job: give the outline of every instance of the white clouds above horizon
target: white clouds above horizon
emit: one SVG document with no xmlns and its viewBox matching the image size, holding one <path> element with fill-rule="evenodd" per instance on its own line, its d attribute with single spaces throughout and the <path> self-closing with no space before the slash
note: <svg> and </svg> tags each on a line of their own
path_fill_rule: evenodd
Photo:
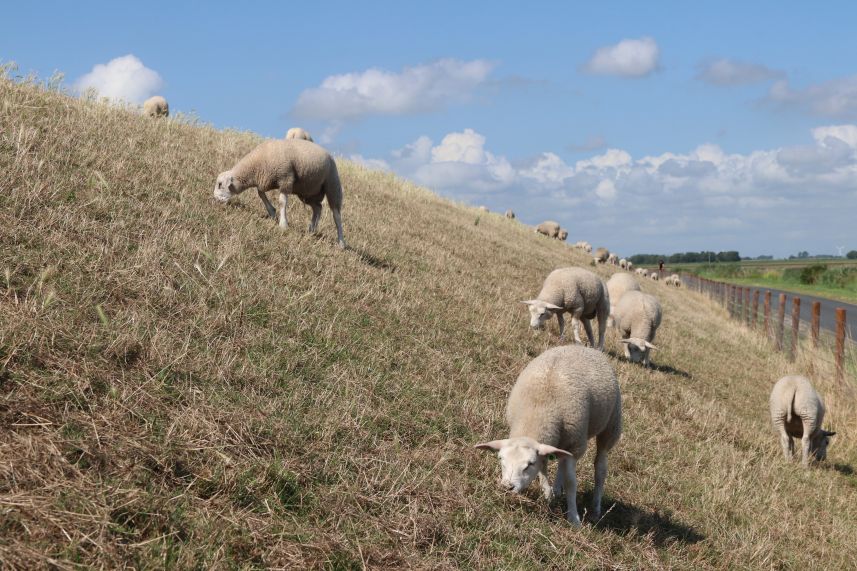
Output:
<svg viewBox="0 0 857 571">
<path fill-rule="evenodd" d="M 320 86 L 304 90 L 299 96 L 292 112 L 296 117 L 332 121 L 350 121 L 373 115 L 401 115 L 423 113 L 438 110 L 448 105 L 470 99 L 477 88 L 486 82 L 496 65 L 486 60 L 463 61 L 455 59 L 442 59 L 431 63 L 406 67 L 398 73 L 373 68 L 363 71 L 330 76 L 324 79 Z"/>
<path fill-rule="evenodd" d="M 628 78 L 638 78 L 647 76 L 658 69 L 660 52 L 657 42 L 650 36 L 637 39 L 625 39 L 616 44 L 598 48 L 589 61 L 581 69 L 588 73 L 598 75 L 609 75 Z"/>
<path fill-rule="evenodd" d="M 772 85 L 767 96 L 767 101 L 774 104 L 792 107 L 810 112 L 810 114 L 837 119 L 857 119 L 857 74 L 824 82 L 810 85 L 802 89 L 795 89 L 787 79 L 779 80 Z"/>
<path fill-rule="evenodd" d="M 91 71 L 77 79 L 73 84 L 73 89 L 81 93 L 91 88 L 96 90 L 99 96 L 108 98 L 114 101 L 123 101 L 139 104 L 162 89 L 164 82 L 157 72 L 146 67 L 141 60 L 132 54 L 115 58 L 105 64 L 96 64 Z"/>
<path fill-rule="evenodd" d="M 727 58 L 715 59 L 698 65 L 696 78 L 706 83 L 719 86 L 731 86 L 757 83 L 784 77 L 784 72 L 772 69 L 760 64 L 756 64 Z"/>
</svg>

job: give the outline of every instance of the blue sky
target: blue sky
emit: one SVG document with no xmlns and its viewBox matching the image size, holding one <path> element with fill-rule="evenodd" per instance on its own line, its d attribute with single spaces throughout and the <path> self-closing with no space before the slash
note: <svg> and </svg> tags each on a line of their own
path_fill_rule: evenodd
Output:
<svg viewBox="0 0 857 571">
<path fill-rule="evenodd" d="M 857 5 L 839 1 L 816 5 L 781 2 L 659 3 L 469 3 L 440 1 L 420 5 L 388 2 L 262 3 L 197 5 L 152 2 L 117 8 L 115 3 L 16 3 L 5 8 L 0 60 L 17 62 L 21 73 L 33 71 L 44 77 L 61 70 L 71 91 L 93 86 L 104 94 L 137 102 L 156 92 L 167 97 L 174 111 L 192 111 L 205 121 L 279 138 L 290 126 L 302 125 L 333 152 L 403 175 L 457 200 L 502 211 L 511 206 L 526 224 L 553 218 L 569 229 L 569 240 L 584 239 L 623 253 L 738 249 L 744 255 L 836 252 L 836 245 L 857 250 L 857 64 L 853 26 Z"/>
</svg>

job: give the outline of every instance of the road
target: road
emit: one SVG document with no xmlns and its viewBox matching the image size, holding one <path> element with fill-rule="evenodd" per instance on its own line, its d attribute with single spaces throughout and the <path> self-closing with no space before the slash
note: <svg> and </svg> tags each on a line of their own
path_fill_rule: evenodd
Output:
<svg viewBox="0 0 857 571">
<path fill-rule="evenodd" d="M 760 293 L 759 313 L 761 318 L 765 291 L 771 291 L 772 295 L 771 308 L 772 316 L 777 315 L 779 294 L 783 293 L 787 296 L 786 313 L 785 319 L 787 328 L 791 321 L 792 302 L 793 297 L 799 297 L 801 301 L 800 314 L 800 319 L 810 324 L 812 305 L 816 300 L 821 303 L 820 322 L 820 327 L 835 333 L 836 321 L 835 309 L 841 307 L 846 309 L 846 336 L 854 341 L 857 331 L 857 305 L 829 299 L 770 288 L 766 288 L 750 286 L 739 286 L 742 287 L 750 287 L 751 292 L 758 289 Z M 695 276 L 683 275 L 683 282 L 692 289 L 695 287 Z"/>
</svg>

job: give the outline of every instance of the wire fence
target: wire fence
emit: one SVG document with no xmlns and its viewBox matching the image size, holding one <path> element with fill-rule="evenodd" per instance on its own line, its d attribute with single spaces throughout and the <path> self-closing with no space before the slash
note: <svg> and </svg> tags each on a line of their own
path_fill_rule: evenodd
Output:
<svg viewBox="0 0 857 571">
<path fill-rule="evenodd" d="M 769 290 L 742 286 L 716 281 L 685 273 L 681 278 L 688 288 L 708 297 L 725 308 L 731 318 L 758 332 L 769 340 L 773 350 L 786 353 L 793 362 L 801 352 L 811 352 L 810 359 L 828 363 L 838 385 L 851 384 L 857 376 L 857 347 L 847 327 L 847 310 L 842 307 L 835 308 L 835 321 L 833 329 L 821 328 L 821 305 L 820 301 L 806 300 L 810 305 L 809 320 L 801 318 L 802 299 L 799 295 L 775 294 Z"/>
</svg>

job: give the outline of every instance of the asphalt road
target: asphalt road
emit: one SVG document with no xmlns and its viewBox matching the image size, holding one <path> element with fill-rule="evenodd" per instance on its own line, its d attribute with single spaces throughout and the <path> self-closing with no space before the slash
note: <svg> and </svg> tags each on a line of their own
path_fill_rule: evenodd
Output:
<svg viewBox="0 0 857 571">
<path fill-rule="evenodd" d="M 777 315 L 779 299 L 779 294 L 784 293 L 787 297 L 785 316 L 786 327 L 790 327 L 793 297 L 799 297 L 801 301 L 800 312 L 800 319 L 810 324 L 812 305 L 816 300 L 821 303 L 820 320 L 820 327 L 835 333 L 836 323 L 836 308 L 841 307 L 846 309 L 846 336 L 854 341 L 857 331 L 857 305 L 847 303 L 809 295 L 770 288 L 765 288 L 750 286 L 751 293 L 758 288 L 760 292 L 759 313 L 761 319 L 762 315 L 765 291 L 771 291 L 772 295 L 771 304 L 772 317 Z M 694 277 L 685 275 L 682 279 L 688 287 L 694 288 Z"/>
</svg>

